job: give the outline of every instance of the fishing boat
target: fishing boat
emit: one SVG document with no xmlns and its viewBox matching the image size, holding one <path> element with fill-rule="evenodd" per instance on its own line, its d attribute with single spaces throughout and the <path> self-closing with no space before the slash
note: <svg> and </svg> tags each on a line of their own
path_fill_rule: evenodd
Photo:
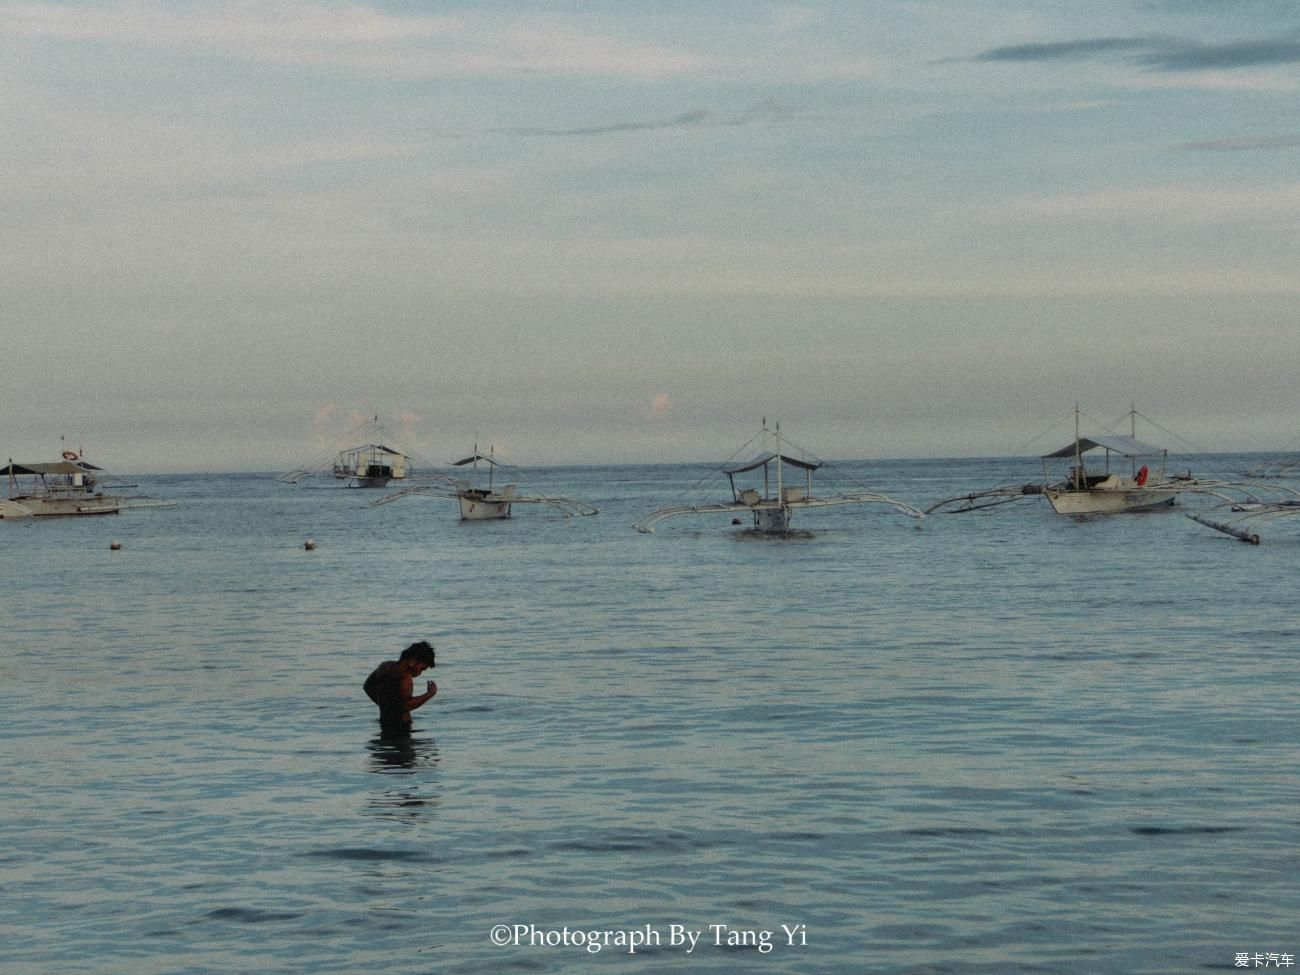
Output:
<svg viewBox="0 0 1300 975">
<path fill-rule="evenodd" d="M 1296 438 L 1281 451 L 1271 456 L 1266 460 L 1248 470 L 1247 476 L 1253 478 L 1293 478 L 1300 475 L 1300 453 L 1296 452 L 1297 445 L 1300 444 L 1300 438 Z"/>
<path fill-rule="evenodd" d="M 375 417 L 358 432 L 369 437 L 369 442 L 339 449 L 334 455 L 315 467 L 293 470 L 280 475 L 278 480 L 287 483 L 296 483 L 313 476 L 330 476 L 349 487 L 364 488 L 386 488 L 393 481 L 404 480 L 414 472 L 410 455 L 403 450 L 386 444 L 396 442 Z"/>
<path fill-rule="evenodd" d="M 547 505 L 569 516 L 590 516 L 598 513 L 598 509 L 580 500 L 559 496 L 520 495 L 514 482 L 498 488 L 495 484 L 496 469 L 511 467 L 498 458 L 493 447 L 484 455 L 475 444 L 472 454 L 451 463 L 452 467 L 477 469 L 481 463 L 487 468 L 487 484 L 445 474 L 427 473 L 422 481 L 373 501 L 371 505 L 383 505 L 407 496 L 419 496 L 457 500 L 461 521 L 486 521 L 512 518 L 513 506 L 521 504 Z"/>
<path fill-rule="evenodd" d="M 770 429 L 764 419 L 759 433 L 732 456 L 738 456 L 758 442 L 760 452 L 750 460 L 731 466 L 725 466 L 715 473 L 725 477 L 731 499 L 672 505 L 655 510 L 633 524 L 637 531 L 650 534 L 664 520 L 686 515 L 732 514 L 734 524 L 744 525 L 748 521 L 751 530 L 760 534 L 781 536 L 789 533 L 794 513 L 801 509 L 860 504 L 884 504 L 914 518 L 925 517 L 922 512 L 903 502 L 866 489 L 819 494 L 814 489 L 814 472 L 830 468 L 828 464 L 794 444 L 780 432 L 779 423 Z M 844 475 L 839 476 L 855 487 L 864 487 Z"/>
<path fill-rule="evenodd" d="M 401 480 L 407 476 L 408 456 L 400 451 L 379 443 L 369 443 L 340 451 L 331 467 L 335 479 L 346 481 L 352 486 L 363 488 L 384 488 L 393 480 Z"/>
<path fill-rule="evenodd" d="M 481 454 L 475 444 L 473 452 L 465 458 L 452 462 L 452 466 L 461 468 L 469 466 L 476 471 L 480 462 L 486 466 L 488 473 L 487 487 L 476 486 L 467 480 L 454 480 L 461 519 L 469 521 L 509 518 L 516 495 L 517 484 L 507 484 L 498 491 L 494 485 L 494 475 L 498 466 L 504 466 L 496 460 L 494 447 L 490 447 L 488 454 Z"/>
<path fill-rule="evenodd" d="M 1136 439 L 1136 409 L 1128 412 L 1129 434 L 1105 432 L 1082 436 L 1080 432 L 1080 413 L 1077 405 L 1074 411 L 1074 439 L 1063 447 L 1040 456 L 1044 477 L 1041 481 L 1001 486 L 944 499 L 927 507 L 926 513 L 973 511 L 1036 496 L 1046 497 L 1055 512 L 1066 515 L 1092 515 L 1169 508 L 1180 494 L 1223 482 L 1193 478 L 1189 473 L 1171 475 L 1166 471 L 1168 450 Z M 1059 467 L 1063 461 L 1070 465 L 1063 473 Z"/>
<path fill-rule="evenodd" d="M 1075 442 L 1042 457 L 1045 467 L 1050 461 L 1065 458 L 1074 460 L 1064 480 L 1045 485 L 1042 492 L 1057 513 L 1071 515 L 1112 513 L 1172 506 L 1179 492 L 1179 485 L 1165 475 L 1167 451 L 1142 442 L 1130 435 L 1096 434 L 1089 437 L 1076 437 Z M 1100 464 L 1089 466 L 1084 454 L 1100 458 Z"/>
<path fill-rule="evenodd" d="M 59 461 L 21 464 L 10 461 L 0 472 L 8 480 L 8 497 L 0 501 L 0 520 L 34 517 L 61 517 L 117 514 L 125 508 L 146 507 L 171 507 L 176 503 L 163 499 L 104 492 L 100 483 L 102 468 L 88 462 L 77 451 L 67 450 Z"/>
<path fill-rule="evenodd" d="M 117 514 L 122 508 L 121 499 L 98 492 L 96 475 L 100 468 L 83 461 L 73 451 L 67 451 L 61 461 L 17 464 L 12 461 L 1 471 L 8 481 L 8 499 L 0 505 L 0 518 Z"/>
</svg>

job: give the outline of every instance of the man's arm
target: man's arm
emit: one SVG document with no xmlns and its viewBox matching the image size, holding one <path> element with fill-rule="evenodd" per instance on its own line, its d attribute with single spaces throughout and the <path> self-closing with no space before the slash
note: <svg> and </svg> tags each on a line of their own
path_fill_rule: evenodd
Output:
<svg viewBox="0 0 1300 975">
<path fill-rule="evenodd" d="M 403 686 L 403 695 L 408 711 L 417 709 L 437 694 L 437 687 L 435 681 L 427 681 L 427 689 L 424 694 L 416 696 L 412 695 L 413 687 L 413 681 L 409 675 L 404 677 Z"/>
</svg>

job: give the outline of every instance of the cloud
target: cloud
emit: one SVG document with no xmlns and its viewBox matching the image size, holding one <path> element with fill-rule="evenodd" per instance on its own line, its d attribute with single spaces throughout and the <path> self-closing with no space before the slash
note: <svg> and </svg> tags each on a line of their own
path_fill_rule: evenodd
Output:
<svg viewBox="0 0 1300 975">
<path fill-rule="evenodd" d="M 723 116 L 709 110 L 701 109 L 689 111 L 666 120 L 632 121 L 596 126 L 583 126 L 568 128 L 541 128 L 523 127 L 490 129 L 491 134 L 525 136 L 576 137 L 590 137 L 633 132 L 644 132 L 683 129 L 717 128 L 742 126 L 769 119 L 788 112 L 776 104 L 766 104 L 750 112 L 731 116 Z"/>
<path fill-rule="evenodd" d="M 1279 37 L 1208 44 L 1185 40 L 1155 36 L 1090 38 L 1066 41 L 1033 43 L 996 47 L 974 56 L 972 61 L 1022 63 L 1090 60 L 1129 55 L 1134 63 L 1164 72 L 1223 71 L 1274 66 L 1300 62 L 1300 35 L 1290 33 Z"/>
<path fill-rule="evenodd" d="M 1300 218 L 1300 182 L 1269 186 L 1226 188 L 1190 185 L 1153 186 L 1134 189 L 1107 189 L 1088 192 L 1049 194 L 1028 194 L 1009 201 L 1005 212 L 1017 219 L 1119 222 L 1132 222 L 1169 227 L 1234 223 Z"/>
<path fill-rule="evenodd" d="M 7 3 L 1 5 L 9 36 L 69 41 L 109 42 L 160 47 L 191 45 L 228 48 L 256 55 L 268 55 L 272 50 L 312 44 L 336 45 L 357 42 L 383 44 L 422 39 L 454 33 L 465 28 L 463 19 L 447 17 L 395 17 L 359 4 L 320 5 L 302 2 L 242 2 L 214 6 L 197 4 L 189 8 L 176 8 L 157 2 L 115 3 L 100 7 L 72 6 L 50 3 Z"/>
<path fill-rule="evenodd" d="M 1175 45 L 1154 51 L 1142 59 L 1144 63 L 1165 71 L 1227 70 L 1271 66 L 1300 62 L 1300 37 L 1293 35 L 1285 39 L 1246 41 L 1210 45 L 1192 44 Z"/>
<path fill-rule="evenodd" d="M 639 121 L 616 123 L 605 125 L 568 128 L 535 128 L 525 127 L 501 128 L 488 130 L 494 134 L 526 136 L 550 136 L 555 137 L 578 136 L 597 136 L 630 132 L 690 128 L 698 128 L 728 124 L 742 124 L 736 121 L 724 122 L 711 112 L 698 109 L 664 121 Z"/>
<path fill-rule="evenodd" d="M 0 4 L 8 38 L 122 46 L 141 50 L 212 54 L 238 61 L 404 78 L 473 77 L 528 74 L 627 78 L 657 80 L 694 72 L 707 65 L 701 57 L 686 51 L 599 34 L 539 16 L 528 21 L 494 19 L 489 15 L 397 15 L 359 3 L 318 4 L 292 0 L 240 0 L 224 4 L 174 5 L 147 1 L 111 3 L 99 8 L 35 2 Z"/>
<path fill-rule="evenodd" d="M 1206 151 L 1238 151 L 1300 148 L 1300 135 L 1294 136 L 1262 137 L 1196 141 L 1183 144 L 1180 148 L 1189 150 Z"/>
<path fill-rule="evenodd" d="M 976 56 L 971 60 L 989 62 L 1029 62 L 1088 59 L 1117 52 L 1150 49 L 1153 42 L 1149 39 L 1119 38 L 1096 38 L 1083 40 L 1043 43 L 1029 43 L 995 48 Z"/>
<path fill-rule="evenodd" d="M 318 446 L 323 448 L 331 444 L 337 439 L 331 432 L 334 425 L 337 408 L 335 404 L 331 403 L 319 407 L 315 415 L 312 425 L 314 437 Z"/>
<path fill-rule="evenodd" d="M 396 414 L 396 418 L 398 426 L 395 432 L 398 442 L 398 446 L 408 450 L 416 448 L 426 451 L 429 447 L 429 442 L 420 434 L 424 418 L 421 414 L 409 409 L 399 409 Z"/>
</svg>

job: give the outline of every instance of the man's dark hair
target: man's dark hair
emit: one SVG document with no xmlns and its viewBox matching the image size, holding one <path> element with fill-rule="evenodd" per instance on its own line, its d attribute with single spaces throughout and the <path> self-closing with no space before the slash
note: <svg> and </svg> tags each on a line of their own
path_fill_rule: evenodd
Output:
<svg viewBox="0 0 1300 975">
<path fill-rule="evenodd" d="M 404 660 L 413 659 L 430 667 L 435 666 L 435 652 L 433 647 L 428 641 L 423 640 L 410 644 L 402 653 L 399 659 Z"/>
</svg>

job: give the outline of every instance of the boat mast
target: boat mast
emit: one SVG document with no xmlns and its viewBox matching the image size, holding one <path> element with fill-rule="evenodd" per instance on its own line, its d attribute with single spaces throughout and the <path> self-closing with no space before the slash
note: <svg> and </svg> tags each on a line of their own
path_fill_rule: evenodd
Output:
<svg viewBox="0 0 1300 975">
<path fill-rule="evenodd" d="M 766 417 L 763 417 L 761 427 L 761 435 L 760 454 L 765 454 L 769 453 L 769 431 L 766 425 Z M 770 497 L 769 462 L 765 461 L 763 465 L 763 473 L 764 479 L 763 494 L 765 498 Z M 778 474 L 779 472 L 779 460 L 778 462 Z"/>
<path fill-rule="evenodd" d="M 1136 443 L 1136 410 L 1135 405 L 1131 400 L 1130 409 L 1130 436 Z M 1136 478 L 1138 463 L 1138 457 L 1133 457 L 1130 461 L 1130 476 Z"/>
<path fill-rule="evenodd" d="M 1076 457 L 1075 474 L 1075 487 L 1082 490 L 1086 484 L 1086 479 L 1084 475 L 1083 466 L 1082 454 L 1079 437 L 1080 428 L 1079 417 L 1079 408 L 1076 401 L 1074 412 L 1075 440 L 1075 453 Z"/>
<path fill-rule="evenodd" d="M 776 463 L 777 485 L 777 499 L 784 506 L 783 487 L 783 475 L 782 440 L 779 431 L 779 421 L 776 422 Z"/>
</svg>

